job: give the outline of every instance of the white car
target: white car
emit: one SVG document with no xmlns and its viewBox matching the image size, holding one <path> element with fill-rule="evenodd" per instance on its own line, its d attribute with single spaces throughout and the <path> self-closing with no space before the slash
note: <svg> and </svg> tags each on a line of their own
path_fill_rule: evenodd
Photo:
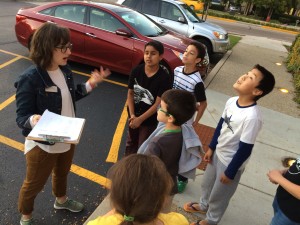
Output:
<svg viewBox="0 0 300 225">
<path fill-rule="evenodd" d="M 168 29 L 186 36 L 187 37 L 198 41 L 204 44 L 207 48 L 208 54 L 215 53 L 224 53 L 227 51 L 229 44 L 229 40 L 227 31 L 218 25 L 201 20 L 189 6 L 182 2 L 177 0 L 124 0 L 126 1 L 119 0 L 119 2 L 137 11 L 144 13 L 156 22 Z"/>
</svg>

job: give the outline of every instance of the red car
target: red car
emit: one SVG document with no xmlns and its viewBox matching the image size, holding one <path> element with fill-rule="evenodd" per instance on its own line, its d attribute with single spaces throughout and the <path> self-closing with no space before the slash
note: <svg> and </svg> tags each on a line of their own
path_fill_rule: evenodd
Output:
<svg viewBox="0 0 300 225">
<path fill-rule="evenodd" d="M 20 9 L 16 16 L 16 21 L 15 30 L 18 41 L 26 47 L 30 48 L 30 42 L 34 31 L 46 21 L 50 21 L 69 28 L 71 36 L 71 41 L 73 45 L 71 60 L 82 63 L 98 67 L 100 65 L 109 68 L 113 71 L 129 75 L 132 69 L 143 61 L 144 44 L 153 39 L 162 42 L 165 48 L 164 57 L 161 64 L 173 75 L 174 68 L 182 64 L 180 56 L 185 50 L 188 44 L 191 40 L 184 37 L 179 34 L 171 32 L 162 27 L 144 15 L 124 6 L 114 4 L 90 2 L 72 1 L 62 1 L 60 2 L 55 2 L 31 8 Z M 206 75 L 208 64 L 207 62 L 202 65 L 202 75 Z"/>
</svg>

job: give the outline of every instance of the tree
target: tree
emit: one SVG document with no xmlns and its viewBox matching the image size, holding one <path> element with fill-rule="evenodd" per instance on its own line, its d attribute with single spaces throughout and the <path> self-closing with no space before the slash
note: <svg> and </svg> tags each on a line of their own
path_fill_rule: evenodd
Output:
<svg viewBox="0 0 300 225">
<path fill-rule="evenodd" d="M 288 11 L 289 13 L 291 10 L 291 15 L 297 16 L 297 11 L 300 10 L 300 0 L 288 0 L 287 3 Z"/>
<path fill-rule="evenodd" d="M 243 1 L 246 3 L 246 6 L 243 13 L 245 14 L 243 15 L 248 15 L 250 11 L 253 7 L 253 0 L 247 0 Z"/>
<path fill-rule="evenodd" d="M 283 13 L 284 13 L 287 5 L 287 2 L 290 0 L 253 0 L 253 2 L 256 6 L 260 8 L 264 8 L 268 10 L 268 12 L 266 20 L 268 21 L 270 20 L 273 13 L 275 10 L 278 14 Z"/>
</svg>

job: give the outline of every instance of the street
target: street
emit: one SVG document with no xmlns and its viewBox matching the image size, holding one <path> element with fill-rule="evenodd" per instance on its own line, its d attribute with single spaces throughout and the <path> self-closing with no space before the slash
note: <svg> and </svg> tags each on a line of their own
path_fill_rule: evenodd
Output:
<svg viewBox="0 0 300 225">
<path fill-rule="evenodd" d="M 221 26 L 227 30 L 227 32 L 232 34 L 247 35 L 262 37 L 266 37 L 271 39 L 283 41 L 291 43 L 294 41 L 296 35 L 294 31 L 289 33 L 289 31 L 284 32 L 280 32 L 272 29 L 273 28 L 264 27 L 259 25 L 242 22 L 231 20 L 221 20 L 217 18 L 213 17 L 209 17 L 206 21 L 217 24 Z"/>
</svg>

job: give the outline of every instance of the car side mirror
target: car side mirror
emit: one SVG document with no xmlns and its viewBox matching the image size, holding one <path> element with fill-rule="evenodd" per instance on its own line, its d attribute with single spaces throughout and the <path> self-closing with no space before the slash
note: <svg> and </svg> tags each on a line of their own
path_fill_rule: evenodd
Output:
<svg viewBox="0 0 300 225">
<path fill-rule="evenodd" d="M 178 22 L 185 23 L 185 19 L 183 17 L 179 17 L 178 20 Z"/>
<path fill-rule="evenodd" d="M 133 36 L 131 32 L 129 30 L 122 28 L 117 29 L 115 32 L 117 35 L 128 37 L 132 37 Z"/>
</svg>

